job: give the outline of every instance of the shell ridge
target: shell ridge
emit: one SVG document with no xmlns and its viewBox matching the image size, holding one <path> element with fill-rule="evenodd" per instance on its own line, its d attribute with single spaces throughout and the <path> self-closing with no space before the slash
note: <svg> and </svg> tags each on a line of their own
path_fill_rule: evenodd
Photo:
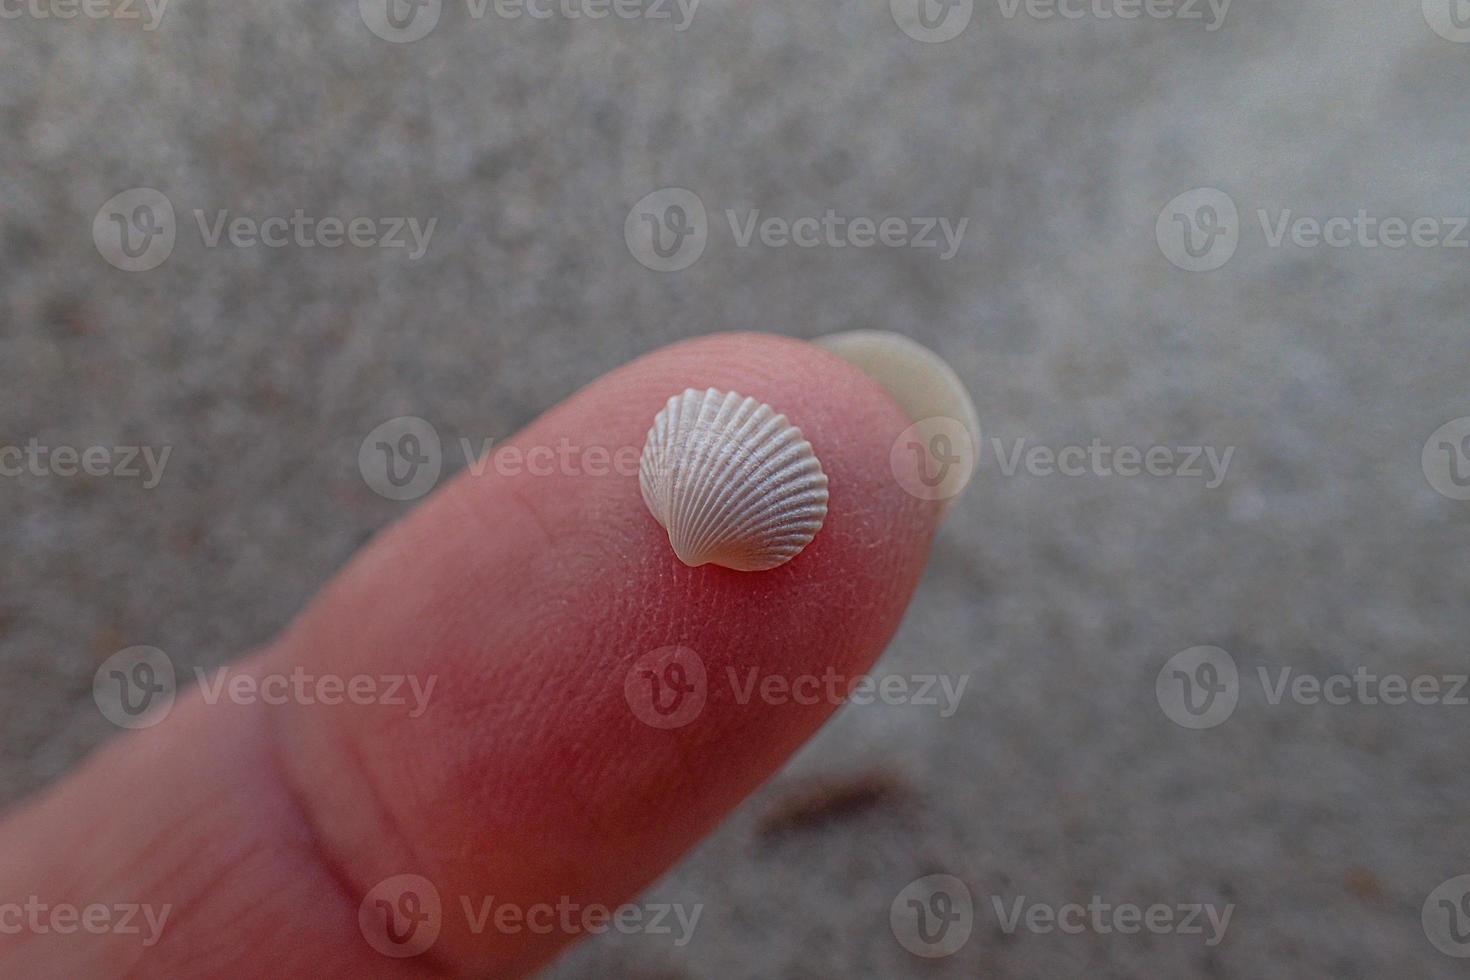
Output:
<svg viewBox="0 0 1470 980">
<path fill-rule="evenodd" d="M 666 524 L 671 542 L 684 558 L 679 530 L 683 526 L 684 512 L 688 505 L 688 493 L 682 493 L 688 480 L 687 472 L 693 435 L 703 423 L 708 406 L 708 396 L 713 390 L 702 392 L 687 388 L 681 397 L 681 412 L 676 424 L 670 426 L 668 438 L 669 453 L 667 462 L 669 503 Z"/>
<path fill-rule="evenodd" d="M 691 538 L 707 548 L 718 544 L 719 528 L 724 519 L 730 492 L 738 490 L 739 484 L 730 479 L 730 475 L 747 462 L 751 454 L 751 427 L 759 424 L 770 409 L 751 398 L 742 400 L 739 410 L 724 429 L 723 451 L 718 454 L 718 463 L 708 467 L 708 477 L 700 492 L 701 514 L 688 530 Z"/>
<path fill-rule="evenodd" d="M 798 515 L 786 513 L 790 506 L 788 499 L 793 493 L 805 490 L 812 493 L 814 502 L 819 499 L 821 514 L 825 517 L 826 479 L 810 450 L 810 445 L 793 426 L 782 431 L 782 446 L 767 446 L 768 458 L 760 461 L 759 468 L 746 475 L 749 482 L 728 487 L 715 516 L 718 536 L 726 540 L 763 536 L 797 521 Z M 771 487 L 782 487 L 787 481 L 806 476 L 815 486 L 809 487 L 786 485 L 784 491 L 773 491 Z M 798 521 L 798 533 L 815 533 L 822 521 Z M 725 542 L 717 539 L 703 541 L 704 548 L 716 550 Z M 759 454 L 753 454 L 752 459 L 759 459 Z"/>
<path fill-rule="evenodd" d="M 722 394 L 714 389 L 707 389 L 696 424 L 691 426 L 686 434 L 686 451 L 683 455 L 685 463 L 679 470 L 687 482 L 683 493 L 684 503 L 676 523 L 670 523 L 688 557 L 704 558 L 704 549 L 694 530 L 701 522 L 707 506 L 706 498 L 722 447 L 720 439 L 714 437 L 723 430 L 731 416 L 738 413 L 742 404 L 734 393 Z M 711 402 L 717 398 L 719 402 L 711 407 Z"/>
<path fill-rule="evenodd" d="M 766 486 L 775 483 L 778 478 L 793 480 L 801 476 L 806 476 L 806 464 L 816 461 L 809 455 L 810 449 L 809 444 L 803 439 L 783 453 L 774 455 L 763 461 L 751 474 L 751 482 Z M 820 473 L 819 464 L 815 470 Z"/>
<path fill-rule="evenodd" d="M 758 400 L 732 392 L 689 388 L 667 399 L 648 432 L 639 469 L 640 490 L 647 508 L 665 529 L 675 554 L 687 565 L 717 564 L 740 571 L 771 569 L 798 555 L 822 528 L 828 511 L 828 480 L 809 441 L 785 416 Z"/>
<path fill-rule="evenodd" d="M 760 417 L 765 407 L 750 397 L 739 401 L 728 414 L 717 420 L 717 424 L 703 434 L 711 442 L 702 461 L 705 477 L 693 493 L 697 498 L 697 511 L 690 516 L 688 528 L 682 529 L 691 547 L 706 551 L 719 544 L 717 532 L 722 516 L 721 503 L 730 473 L 741 465 L 747 450 L 745 435 L 751 424 Z M 724 407 L 728 408 L 737 396 L 732 393 L 725 401 Z"/>
<path fill-rule="evenodd" d="M 658 414 L 645 442 L 644 454 L 640 464 L 640 487 L 646 503 L 660 523 L 666 526 L 668 511 L 667 470 L 667 443 L 668 433 L 679 417 L 681 396 L 673 396 L 666 400 L 663 410 Z"/>
<path fill-rule="evenodd" d="M 744 464 L 753 465 L 756 469 L 750 479 L 750 483 L 759 483 L 763 478 L 761 471 L 765 465 L 764 456 L 768 456 L 772 447 L 770 433 L 781 431 L 778 422 L 784 422 L 784 416 L 775 414 L 768 406 L 760 405 L 747 422 L 735 435 L 739 438 L 732 440 L 732 452 L 720 476 L 724 477 L 731 468 Z M 716 481 L 717 496 L 714 502 L 715 508 L 705 525 L 715 522 L 720 515 L 727 514 L 742 490 L 742 486 L 734 481 Z M 752 425 L 759 426 L 754 433 L 749 430 Z"/>
</svg>

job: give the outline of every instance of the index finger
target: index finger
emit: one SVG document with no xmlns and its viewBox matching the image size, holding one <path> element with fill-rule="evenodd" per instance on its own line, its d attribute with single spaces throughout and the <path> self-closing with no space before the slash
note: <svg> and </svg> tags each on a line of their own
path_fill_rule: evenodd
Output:
<svg viewBox="0 0 1470 980">
<path fill-rule="evenodd" d="M 501 449 L 527 460 L 538 447 L 571 447 L 580 464 L 467 472 L 368 545 L 277 643 L 240 666 L 256 678 L 303 670 L 318 676 L 409 674 L 434 684 L 431 702 L 418 716 L 378 704 L 211 704 L 185 696 L 166 723 L 107 748 L 78 775 L 11 820 L 0 855 L 0 882 L 59 895 L 121 894 L 174 906 L 173 926 L 135 961 L 153 975 L 337 975 L 524 974 L 580 934 L 564 927 L 507 931 L 468 914 L 487 897 L 512 908 L 617 906 L 649 884 L 777 768 L 840 705 L 840 697 L 772 699 L 759 695 L 764 679 L 859 678 L 888 643 L 922 571 L 941 506 L 909 491 L 895 474 L 892 449 L 911 421 L 883 388 L 847 362 L 809 344 L 765 335 L 727 335 L 678 344 L 609 374 L 534 422 Z M 707 386 L 751 396 L 786 414 L 811 443 L 829 478 L 829 513 L 814 541 L 788 564 L 757 574 L 680 564 L 627 471 L 590 472 L 587 448 L 640 449 L 651 421 L 670 394 Z M 119 937 L 74 937 L 66 948 L 74 976 L 117 962 Z M 402 884 L 416 888 L 413 909 L 436 909 L 431 938 L 392 945 L 410 924 Z M 660 675 L 691 696 L 670 717 L 653 710 Z M 0 961 L 29 965 L 54 944 L 28 937 Z M 79 849 L 78 813 L 110 814 Z"/>
</svg>

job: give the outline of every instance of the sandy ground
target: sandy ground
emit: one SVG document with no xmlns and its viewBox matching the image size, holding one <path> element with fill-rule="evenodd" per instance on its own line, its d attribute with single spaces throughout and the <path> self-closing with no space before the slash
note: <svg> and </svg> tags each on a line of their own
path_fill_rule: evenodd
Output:
<svg viewBox="0 0 1470 980">
<path fill-rule="evenodd" d="M 0 481 L 0 801 L 12 801 L 54 779 L 115 730 L 92 703 L 92 674 L 105 657 L 137 643 L 164 648 L 183 672 L 221 664 L 271 637 L 368 536 L 409 507 L 375 495 L 358 472 L 358 444 L 385 417 L 430 419 L 458 469 L 457 438 L 501 438 L 607 368 L 673 339 L 729 328 L 812 336 L 859 327 L 901 330 L 944 354 L 972 388 L 986 434 L 978 475 L 941 534 L 925 583 L 878 673 L 969 679 L 955 712 L 914 704 L 852 706 L 645 899 L 703 905 L 694 937 L 601 936 L 552 968 L 553 977 L 1463 976 L 1463 962 L 1434 947 L 1420 914 L 1438 885 L 1470 871 L 1465 706 L 1274 697 L 1280 675 L 1445 677 L 1467 672 L 1470 504 L 1435 491 L 1420 462 L 1426 439 L 1469 409 L 1463 216 L 1470 47 L 1438 36 L 1417 2 L 1235 1 L 1221 19 L 1164 17 L 1070 19 L 981 0 L 961 34 L 940 44 L 910 38 L 883 2 L 701 3 L 684 28 L 671 19 L 475 18 L 456 0 L 422 40 L 392 44 L 369 31 L 356 3 L 172 2 L 159 22 L 21 17 L 0 23 L 0 443 L 173 447 L 162 479 L 25 475 Z M 195 217 L 292 215 L 438 219 L 425 255 L 390 248 L 212 247 Z M 749 212 L 789 219 L 841 216 L 969 219 L 957 248 L 741 245 Z M 1202 934 L 1006 928 L 1015 900 L 1052 907 L 1103 904 L 1232 909 L 1223 942 Z M 1015 448 L 1089 446 L 1234 450 L 1222 479 L 1007 468 Z M 636 262 L 623 231 L 634 202 L 663 187 L 688 188 L 707 209 L 706 250 L 688 269 L 657 273 Z M 889 910 L 908 883 L 935 872 L 957 876 L 972 893 L 974 929 L 954 955 L 923 960 L 903 948 Z M 177 211 L 173 254 L 152 272 L 119 271 L 95 243 L 93 220 L 113 194 L 155 187 Z M 1202 644 L 1229 654 L 1237 706 L 1221 724 L 1198 731 L 1172 722 L 1156 679 L 1173 655 Z M 1356 218 L 1432 219 L 1446 243 L 1387 247 L 1363 226 L 1318 246 L 1297 218 Z M 834 780 L 846 806 L 800 802 Z"/>
</svg>

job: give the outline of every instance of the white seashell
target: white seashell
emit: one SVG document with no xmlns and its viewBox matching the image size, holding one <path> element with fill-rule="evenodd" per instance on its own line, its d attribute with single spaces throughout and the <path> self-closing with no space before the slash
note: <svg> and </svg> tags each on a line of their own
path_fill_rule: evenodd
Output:
<svg viewBox="0 0 1470 980">
<path fill-rule="evenodd" d="M 677 557 L 690 567 L 711 563 L 739 571 L 765 570 L 779 566 L 799 554 L 820 530 L 828 509 L 828 481 L 810 445 L 799 430 L 769 406 L 738 394 L 690 389 L 671 398 L 655 418 L 640 461 L 640 489 L 650 511 L 667 532 Z"/>
</svg>

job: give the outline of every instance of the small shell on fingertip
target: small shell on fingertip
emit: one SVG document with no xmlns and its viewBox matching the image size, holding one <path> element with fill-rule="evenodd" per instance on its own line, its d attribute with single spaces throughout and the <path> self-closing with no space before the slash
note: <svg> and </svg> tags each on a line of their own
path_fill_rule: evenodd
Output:
<svg viewBox="0 0 1470 980">
<path fill-rule="evenodd" d="M 689 389 L 669 399 L 649 431 L 640 462 L 640 489 L 651 514 L 666 530 L 677 557 L 688 566 L 713 564 L 743 572 L 775 568 L 799 554 L 819 531 L 827 514 L 828 480 L 807 439 L 782 414 L 750 397 L 711 389 Z"/>
</svg>

